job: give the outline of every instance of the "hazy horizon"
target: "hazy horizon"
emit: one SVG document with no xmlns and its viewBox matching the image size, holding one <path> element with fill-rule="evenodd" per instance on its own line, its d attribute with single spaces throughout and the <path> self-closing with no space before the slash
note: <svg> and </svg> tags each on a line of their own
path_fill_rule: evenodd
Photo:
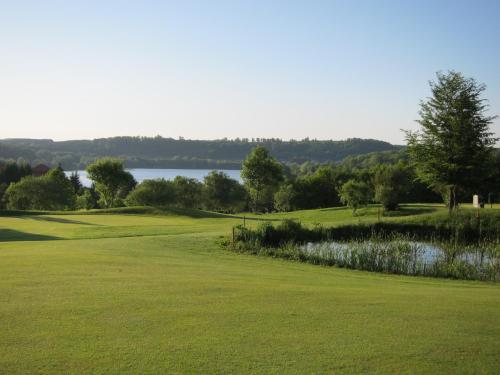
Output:
<svg viewBox="0 0 500 375">
<path fill-rule="evenodd" d="M 496 1 L 442 1 L 438 4 L 429 0 L 411 4 L 395 1 L 369 2 L 318 1 L 309 2 L 221 1 L 212 2 L 190 1 L 179 3 L 148 1 L 134 3 L 113 1 L 105 2 L 20 1 L 3 3 L 0 18 L 0 110 L 1 138 L 24 138 L 61 140 L 102 138 L 127 135 L 181 137 L 188 139 L 261 138 L 341 140 L 349 138 L 376 139 L 399 145 L 405 144 L 402 129 L 417 129 L 418 103 L 430 95 L 428 81 L 434 79 L 437 71 L 456 70 L 487 85 L 485 96 L 491 107 L 489 115 L 500 114 L 500 27 L 500 3 Z M 500 122 L 497 118 L 490 130 L 500 136 Z"/>
</svg>

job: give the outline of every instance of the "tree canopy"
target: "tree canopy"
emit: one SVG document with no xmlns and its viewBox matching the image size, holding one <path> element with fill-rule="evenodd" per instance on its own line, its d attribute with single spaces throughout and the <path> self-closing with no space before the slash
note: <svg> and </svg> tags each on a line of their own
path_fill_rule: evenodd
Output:
<svg viewBox="0 0 500 375">
<path fill-rule="evenodd" d="M 96 190 L 100 195 L 102 202 L 102 206 L 106 208 L 113 207 L 121 189 L 129 189 L 131 185 L 135 185 L 135 181 L 132 175 L 124 169 L 122 160 L 110 158 L 104 158 L 96 161 L 88 166 L 86 169 L 88 176 L 93 182 Z"/>
<path fill-rule="evenodd" d="M 161 178 L 162 179 L 157 179 L 145 180 L 138 185 L 135 189 L 130 192 L 125 201 L 128 206 L 166 206 L 174 203 L 175 201 L 176 195 L 174 183 Z"/>
<path fill-rule="evenodd" d="M 280 183 L 283 181 L 283 168 L 281 164 L 277 162 L 274 158 L 270 156 L 269 151 L 263 147 L 259 146 L 254 148 L 244 161 L 241 174 L 249 193 L 253 204 L 254 210 L 268 210 L 272 208 L 274 195 L 279 188 Z"/>
<path fill-rule="evenodd" d="M 204 179 L 204 198 L 205 208 L 211 210 L 227 212 L 232 212 L 240 210 L 245 206 L 246 196 L 246 192 L 243 186 L 236 180 L 229 178 L 229 176 L 223 172 L 211 171 Z"/>
<path fill-rule="evenodd" d="M 39 177 L 29 176 L 23 177 L 19 182 L 11 183 L 6 192 L 7 208 L 11 209 L 28 210 L 55 210 L 74 209 L 76 196 L 74 192 L 72 184 L 61 169 L 56 168 L 51 170 L 46 175 Z"/>
<path fill-rule="evenodd" d="M 409 178 L 407 171 L 402 165 L 381 165 L 376 170 L 373 178 L 374 192 L 374 197 L 375 201 L 380 202 L 386 210 L 394 210 L 398 208 L 398 204 L 402 202 L 404 194 L 410 187 Z"/>
<path fill-rule="evenodd" d="M 352 208 L 353 212 L 356 212 L 357 209 L 368 204 L 371 198 L 370 189 L 367 183 L 363 181 L 358 181 L 354 179 L 350 179 L 342 185 L 339 193 L 341 202 Z"/>
<path fill-rule="evenodd" d="M 430 83 L 432 96 L 420 103 L 420 118 L 417 122 L 422 126 L 418 132 L 406 132 L 410 159 L 416 169 L 417 177 L 431 187 L 446 193 L 449 210 L 457 206 L 457 191 L 471 189 L 477 189 L 488 176 L 492 158 L 492 150 L 497 139 L 493 137 L 489 127 L 496 116 L 487 116 L 488 104 L 482 96 L 486 85 L 478 83 L 475 79 L 465 77 L 460 73 L 451 71 L 447 73 L 437 73 L 437 81 Z"/>
</svg>

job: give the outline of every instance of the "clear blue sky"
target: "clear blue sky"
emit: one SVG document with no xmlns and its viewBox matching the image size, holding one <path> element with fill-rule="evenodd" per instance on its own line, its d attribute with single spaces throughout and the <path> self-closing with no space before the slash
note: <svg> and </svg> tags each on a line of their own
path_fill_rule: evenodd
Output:
<svg viewBox="0 0 500 375">
<path fill-rule="evenodd" d="M 400 129 L 415 129 L 419 100 L 429 95 L 428 82 L 440 70 L 454 69 L 487 84 L 486 97 L 490 100 L 491 114 L 500 114 L 500 1 L 130 1 L 0 1 L 0 138 L 23 137 L 64 139 L 91 138 L 119 135 L 157 135 L 203 139 L 247 137 L 342 139 L 350 137 L 376 138 L 402 144 L 404 137 Z M 500 123 L 497 119 L 493 131 L 500 136 Z"/>
</svg>

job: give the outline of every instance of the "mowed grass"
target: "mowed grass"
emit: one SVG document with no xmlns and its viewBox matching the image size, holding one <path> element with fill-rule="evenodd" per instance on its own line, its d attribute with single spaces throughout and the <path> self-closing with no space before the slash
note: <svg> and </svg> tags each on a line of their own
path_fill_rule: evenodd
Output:
<svg viewBox="0 0 500 375">
<path fill-rule="evenodd" d="M 143 214 L 32 215 L 0 217 L 0 307 L 0 373 L 142 373 L 431 373 L 499 373 L 500 366 L 500 286 L 496 284 L 387 275 L 325 267 L 232 253 L 219 247 L 220 236 L 229 234 L 231 226 L 243 222 L 237 217 L 175 211 L 153 214 L 145 209 Z M 362 220 L 376 220 L 377 208 L 373 207 L 354 218 L 346 209 L 319 210 L 258 216 L 263 219 L 298 218 L 307 223 L 319 222 L 334 225 Z M 442 209 L 434 206 L 408 206 L 396 217 L 383 220 L 399 220 L 417 215 L 430 215 Z M 247 219 L 247 225 L 255 225 L 256 221 Z"/>
</svg>

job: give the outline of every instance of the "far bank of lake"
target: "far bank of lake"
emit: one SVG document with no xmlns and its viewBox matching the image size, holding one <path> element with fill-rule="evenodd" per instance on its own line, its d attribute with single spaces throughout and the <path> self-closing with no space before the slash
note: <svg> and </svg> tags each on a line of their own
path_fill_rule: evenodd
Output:
<svg viewBox="0 0 500 375">
<path fill-rule="evenodd" d="M 182 176 L 190 178 L 194 178 L 200 181 L 213 170 L 211 169 L 158 169 L 139 168 L 135 169 L 127 169 L 134 177 L 138 183 L 139 183 L 146 179 L 152 179 L 163 178 L 167 180 L 171 180 L 178 176 Z M 83 185 L 87 187 L 91 187 L 91 182 L 88 178 L 87 174 L 85 170 L 78 170 L 77 172 Z M 242 182 L 240 170 L 219 170 L 225 173 L 230 177 L 240 182 Z M 74 171 L 66 171 L 68 176 Z"/>
</svg>

